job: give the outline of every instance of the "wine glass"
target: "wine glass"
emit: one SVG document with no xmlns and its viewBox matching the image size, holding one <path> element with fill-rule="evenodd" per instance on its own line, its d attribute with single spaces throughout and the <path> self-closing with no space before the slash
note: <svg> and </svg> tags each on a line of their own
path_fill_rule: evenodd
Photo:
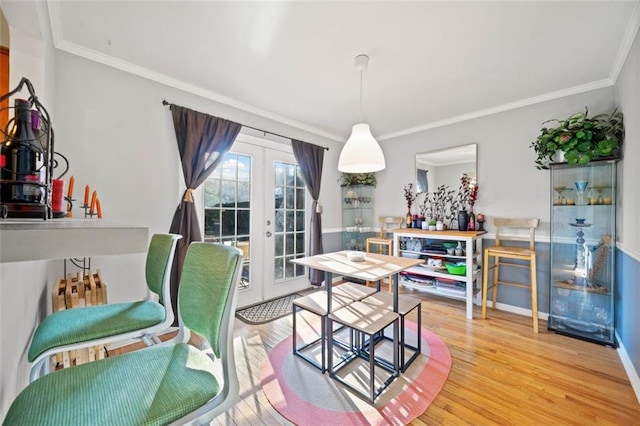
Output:
<svg viewBox="0 0 640 426">
<path fill-rule="evenodd" d="M 587 205 L 588 203 L 585 197 L 585 192 L 588 185 L 588 181 L 576 181 L 574 184 L 577 192 L 576 195 L 576 199 L 575 204 L 578 205 Z"/>
<path fill-rule="evenodd" d="M 554 187 L 554 191 L 555 190 L 557 194 L 557 198 L 554 199 L 554 205 L 562 205 L 567 204 L 567 201 L 564 195 L 564 192 L 568 190 L 572 190 L 572 188 L 570 188 L 563 186 L 558 186 Z"/>
</svg>

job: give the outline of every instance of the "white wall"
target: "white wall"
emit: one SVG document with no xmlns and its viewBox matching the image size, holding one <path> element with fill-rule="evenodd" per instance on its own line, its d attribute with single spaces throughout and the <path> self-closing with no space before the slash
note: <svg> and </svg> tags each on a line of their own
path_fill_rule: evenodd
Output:
<svg viewBox="0 0 640 426">
<path fill-rule="evenodd" d="M 478 143 L 477 167 L 479 191 L 475 211 L 484 213 L 487 217 L 486 229 L 492 233 L 491 216 L 536 217 L 541 218 L 541 227 L 537 235 L 548 239 L 550 214 L 549 197 L 550 176 L 548 171 L 539 171 L 534 167 L 535 153 L 529 146 L 539 133 L 541 123 L 552 118 L 566 118 L 572 113 L 584 110 L 588 105 L 590 113 L 610 112 L 614 105 L 613 88 L 607 88 L 550 101 L 434 129 L 381 142 L 386 158 L 387 168 L 377 174 L 379 183 L 376 199 L 387 201 L 386 205 L 380 205 L 381 213 L 399 215 L 404 214 L 406 209 L 403 196 L 403 187 L 409 182 L 415 182 L 415 170 L 405 165 L 415 163 L 414 157 L 416 153 L 442 149 L 472 143 Z"/>
<path fill-rule="evenodd" d="M 184 190 L 184 184 L 170 109 L 162 105 L 163 100 L 206 113 L 325 146 L 331 146 L 326 154 L 321 196 L 322 204 L 339 206 L 338 173 L 336 169 L 340 146 L 335 142 L 252 115 L 109 67 L 62 52 L 56 52 L 56 93 L 54 125 L 57 136 L 57 149 L 69 158 L 76 183 L 76 198 L 82 198 L 82 188 L 87 184 L 98 192 L 105 220 L 148 226 L 151 234 L 168 231 L 173 215 Z M 105 280 L 111 283 L 109 295 L 111 301 L 137 297 L 145 288 L 141 285 L 119 285 L 126 281 L 127 275 L 141 276 L 143 264 L 139 259 L 122 259 L 126 264 L 116 264 L 113 258 L 94 259 L 94 263 L 103 269 Z M 323 220 L 324 228 L 341 227 L 340 209 L 326 208 Z M 198 208 L 202 209 L 202 203 L 198 200 Z M 82 213 L 77 208 L 74 214 Z"/>
<path fill-rule="evenodd" d="M 618 173 L 618 192 L 619 196 L 618 203 L 618 233 L 622 247 L 631 254 L 635 254 L 636 260 L 640 261 L 640 222 L 637 215 L 640 210 L 640 192 L 637 187 L 640 180 L 640 170 L 638 166 L 640 158 L 640 99 L 640 36 L 638 34 L 616 84 L 615 94 L 620 110 L 624 113 L 625 133 L 625 140 L 622 148 L 624 161 L 620 162 Z"/>
<path fill-rule="evenodd" d="M 29 367 L 26 356 L 32 332 L 46 313 L 50 304 L 49 287 L 46 283 L 52 283 L 56 274 L 52 262 L 35 262 L 4 263 L 0 265 L 0 418 L 4 418 L 11 402 L 28 381 Z M 50 44 L 30 32 L 26 32 L 13 25 L 8 26 L 9 37 L 7 41 L 10 49 L 10 91 L 15 88 L 23 76 L 30 79 L 39 98 L 45 104 L 51 100 L 50 93 L 45 83 L 46 66 L 42 58 L 49 55 Z M 24 10 L 19 3 L 17 11 L 3 8 L 3 13 L 8 20 L 17 15 L 24 16 Z M 29 97 L 26 85 L 18 96 Z M 0 250 L 9 249 L 0 242 Z"/>
</svg>

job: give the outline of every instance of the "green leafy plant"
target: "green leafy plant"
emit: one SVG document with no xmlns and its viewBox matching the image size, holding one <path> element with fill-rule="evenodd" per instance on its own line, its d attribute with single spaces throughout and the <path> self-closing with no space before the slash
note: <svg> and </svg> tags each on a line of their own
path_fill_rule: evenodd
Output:
<svg viewBox="0 0 640 426">
<path fill-rule="evenodd" d="M 564 120 L 553 119 L 544 122 L 543 126 L 547 123 L 555 122 L 559 125 L 555 127 L 543 127 L 539 135 L 529 146 L 534 149 L 537 155 L 535 162 L 537 169 L 549 169 L 548 165 L 558 150 L 562 152 L 567 163 L 572 164 L 585 164 L 593 160 L 604 157 L 617 157 L 624 138 L 624 131 L 623 114 L 616 109 L 610 114 L 600 114 L 589 118 L 587 107 L 584 112 L 577 113 Z"/>
<path fill-rule="evenodd" d="M 354 174 L 348 173 L 344 173 L 340 176 L 342 181 L 341 186 L 362 185 L 371 186 L 375 187 L 377 183 L 374 173 L 360 173 Z"/>
</svg>

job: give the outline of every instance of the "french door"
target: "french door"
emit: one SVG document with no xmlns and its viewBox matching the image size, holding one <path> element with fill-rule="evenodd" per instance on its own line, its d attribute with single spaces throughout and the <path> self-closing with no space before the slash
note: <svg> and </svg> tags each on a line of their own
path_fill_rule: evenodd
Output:
<svg viewBox="0 0 640 426">
<path fill-rule="evenodd" d="M 236 246 L 244 251 L 245 258 L 238 300 L 238 307 L 246 306 L 304 289 L 310 285 L 303 267 L 289 263 L 293 259 L 305 256 L 308 237 L 307 193 L 290 146 L 247 135 L 241 133 L 223 161 L 204 184 L 204 241 L 212 241 Z"/>
</svg>

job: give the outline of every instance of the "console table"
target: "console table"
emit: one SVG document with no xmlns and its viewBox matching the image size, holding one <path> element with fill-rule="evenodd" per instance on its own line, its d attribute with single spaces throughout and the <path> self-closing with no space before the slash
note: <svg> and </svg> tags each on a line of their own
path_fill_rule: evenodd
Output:
<svg viewBox="0 0 640 426">
<path fill-rule="evenodd" d="M 431 258 L 440 258 L 443 262 L 464 262 L 466 266 L 466 275 L 452 275 L 444 268 L 429 268 L 423 265 L 407 268 L 405 272 L 412 275 L 425 277 L 425 282 L 412 281 L 405 276 L 401 276 L 400 283 L 404 286 L 416 290 L 441 296 L 462 300 L 466 302 L 466 318 L 473 319 L 473 299 L 475 294 L 481 290 L 481 285 L 476 289 L 474 285 L 478 278 L 482 259 L 482 236 L 486 231 L 430 231 L 410 228 L 389 230 L 394 234 L 394 256 L 409 257 L 426 261 Z M 448 254 L 441 242 L 460 242 L 464 250 L 464 255 Z M 437 285 L 438 278 L 448 282 L 453 281 L 461 283 L 466 287 L 462 291 Z"/>
</svg>

